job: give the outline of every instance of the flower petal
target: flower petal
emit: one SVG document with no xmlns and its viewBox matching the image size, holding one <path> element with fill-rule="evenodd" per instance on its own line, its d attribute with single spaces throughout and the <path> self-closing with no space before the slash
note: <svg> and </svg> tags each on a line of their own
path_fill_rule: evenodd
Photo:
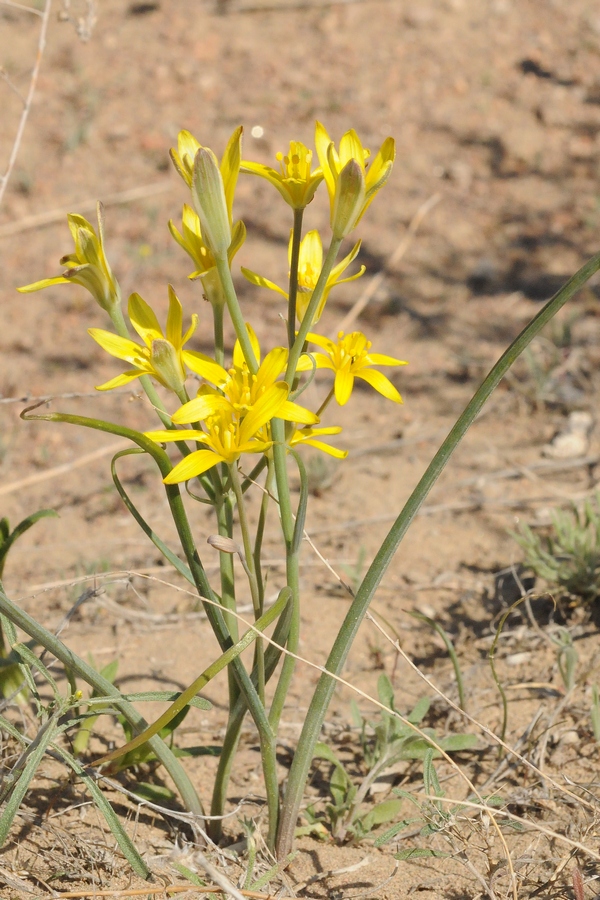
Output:
<svg viewBox="0 0 600 900">
<path fill-rule="evenodd" d="M 277 292 L 288 299 L 288 293 L 271 281 L 261 276 L 242 266 L 241 271 L 245 278 L 251 283 L 260 287 L 264 287 Z"/>
<path fill-rule="evenodd" d="M 177 350 L 181 349 L 183 322 L 183 313 L 182 306 L 172 286 L 168 285 L 169 301 L 169 307 L 166 326 L 166 338 L 173 346 Z"/>
<path fill-rule="evenodd" d="M 338 279 L 339 277 L 356 257 L 357 256 L 361 246 L 361 239 L 354 246 L 349 254 L 340 261 L 332 270 L 328 279 L 332 284 L 338 283 Z"/>
<path fill-rule="evenodd" d="M 176 424 L 189 424 L 198 421 L 202 421 L 209 416 L 214 415 L 217 411 L 230 409 L 231 405 L 227 399 L 218 393 L 209 393 L 198 396 L 179 408 L 172 416 L 172 421 Z"/>
<path fill-rule="evenodd" d="M 339 150 L 340 168 L 343 168 L 350 159 L 356 160 L 364 172 L 365 168 L 365 160 L 370 155 L 368 150 L 364 149 L 355 129 L 350 129 L 341 137 Z"/>
<path fill-rule="evenodd" d="M 160 430 L 144 432 L 145 436 L 157 443 L 175 442 L 181 440 L 192 439 L 198 441 L 205 441 L 207 437 L 205 432 L 189 429 L 173 429 L 171 430 Z"/>
<path fill-rule="evenodd" d="M 155 314 L 151 308 L 142 298 L 138 293 L 132 293 L 129 298 L 128 311 L 132 326 L 149 348 L 153 340 L 165 338 Z"/>
<path fill-rule="evenodd" d="M 311 438 L 308 438 L 301 443 L 312 446 L 320 450 L 333 457 L 340 459 L 345 459 L 348 455 L 348 451 L 340 449 Z"/>
<path fill-rule="evenodd" d="M 286 401 L 289 393 L 288 385 L 283 382 L 278 382 L 265 391 L 255 404 L 251 407 L 241 423 L 239 434 L 239 441 L 241 445 L 252 438 L 265 424 L 278 415 L 281 408 Z"/>
<path fill-rule="evenodd" d="M 374 353 L 369 353 L 366 358 L 366 365 L 390 365 L 392 366 L 407 365 L 407 361 L 402 360 L 391 357 L 384 354 Z"/>
<path fill-rule="evenodd" d="M 45 288 L 51 286 L 59 284 L 66 284 L 70 283 L 70 279 L 68 279 L 63 276 L 55 276 L 57 277 L 47 278 L 28 285 L 16 288 L 19 293 L 31 293 Z"/>
<path fill-rule="evenodd" d="M 337 403 L 341 406 L 345 405 L 348 401 L 351 395 L 354 383 L 354 375 L 346 369 L 338 369 L 336 372 L 334 387 L 335 396 Z"/>
<path fill-rule="evenodd" d="M 226 202 L 229 215 L 230 225 L 232 221 L 232 211 L 234 195 L 241 162 L 241 148 L 243 127 L 239 126 L 233 133 L 228 143 L 220 165 L 220 169 L 223 180 Z"/>
<path fill-rule="evenodd" d="M 311 342 L 316 344 L 329 353 L 333 353 L 335 349 L 336 345 L 333 341 L 323 336 L 319 335 L 315 333 L 309 332 L 306 337 L 307 341 Z"/>
<path fill-rule="evenodd" d="M 384 374 L 377 370 L 373 369 L 363 369 L 355 373 L 356 377 L 362 379 L 372 386 L 378 392 L 388 399 L 398 403 L 403 403 L 402 398 L 400 394 L 388 378 Z"/>
<path fill-rule="evenodd" d="M 233 352 L 233 365 L 237 368 L 242 369 L 247 367 L 244 355 L 240 344 L 238 340 L 236 340 Z M 254 330 L 250 324 L 246 322 L 246 327 L 253 352 L 256 360 L 260 361 L 260 345 L 258 339 Z"/>
<path fill-rule="evenodd" d="M 305 408 L 291 401 L 286 401 L 281 407 L 277 414 L 279 418 L 289 421 L 304 425 L 312 425 L 317 424 L 320 420 L 318 416 Z"/>
<path fill-rule="evenodd" d="M 228 373 L 223 367 L 207 356 L 197 351 L 191 351 L 185 350 L 181 352 L 183 360 L 190 370 L 204 378 L 212 384 L 216 385 L 220 385 L 227 381 L 229 377 Z"/>
<path fill-rule="evenodd" d="M 281 347 L 276 347 L 268 353 L 258 369 L 255 383 L 257 392 L 264 387 L 268 387 L 275 382 L 285 368 L 288 356 L 288 349 Z"/>
<path fill-rule="evenodd" d="M 205 449 L 201 449 L 191 453 L 177 464 L 169 474 L 163 480 L 165 484 L 173 484 L 189 480 L 204 473 L 215 465 L 220 462 L 225 461 L 224 457 L 211 450 Z"/>
<path fill-rule="evenodd" d="M 147 350 L 134 342 L 130 340 L 102 329 L 95 328 L 91 328 L 87 331 L 93 339 L 107 352 L 111 355 L 117 358 L 137 365 L 138 361 L 143 357 L 143 353 Z"/>
<path fill-rule="evenodd" d="M 106 391 L 129 384 L 132 381 L 145 374 L 149 374 L 151 373 L 138 368 L 133 370 L 129 370 L 101 385 L 95 387 L 95 389 L 99 391 Z"/>
</svg>

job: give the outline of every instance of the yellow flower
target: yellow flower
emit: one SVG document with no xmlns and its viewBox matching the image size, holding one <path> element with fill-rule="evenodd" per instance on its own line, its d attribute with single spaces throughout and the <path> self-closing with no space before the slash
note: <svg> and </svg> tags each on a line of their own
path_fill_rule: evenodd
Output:
<svg viewBox="0 0 600 900">
<path fill-rule="evenodd" d="M 289 352 L 283 347 L 271 349 L 262 362 L 259 342 L 251 326 L 246 325 L 254 354 L 260 365 L 255 375 L 250 372 L 245 361 L 239 341 L 234 346 L 232 369 L 227 370 L 210 360 L 208 365 L 202 361 L 194 360 L 190 366 L 195 372 L 216 386 L 217 390 L 207 385 L 201 387 L 196 398 L 186 403 L 172 417 L 174 424 L 189 424 L 204 420 L 215 413 L 225 409 L 230 410 L 232 415 L 241 421 L 254 410 L 267 394 L 284 384 L 287 394 L 277 414 L 282 419 L 308 425 L 315 425 L 319 420 L 317 416 L 303 407 L 286 399 L 290 387 L 284 382 L 277 381 L 285 369 Z"/>
<path fill-rule="evenodd" d="M 284 156 L 280 151 L 275 155 L 280 165 L 280 171 L 259 163 L 242 161 L 241 166 L 242 172 L 261 176 L 274 185 L 288 204 L 295 209 L 304 209 L 313 199 L 316 189 L 323 179 L 323 173 L 320 167 L 311 172 L 312 152 L 300 142 L 291 141 L 289 154 Z"/>
<path fill-rule="evenodd" d="M 323 124 L 316 122 L 315 144 L 330 198 L 331 222 L 334 233 L 338 238 L 348 234 L 357 224 L 377 193 L 385 183 L 389 177 L 395 156 L 395 141 L 390 137 L 386 139 L 368 168 L 366 164 L 371 152 L 363 146 L 354 129 L 345 133 L 341 139 L 338 153 Z M 344 181 L 347 181 L 346 191 L 350 190 L 353 197 L 343 196 Z M 353 159 L 358 166 L 358 170 L 351 162 Z M 362 194 L 362 200 L 356 201 Z M 339 225 L 336 233 L 335 225 Z"/>
<path fill-rule="evenodd" d="M 323 258 L 323 251 L 322 242 L 318 231 L 314 230 L 307 233 L 300 244 L 298 271 L 298 289 L 296 310 L 299 321 L 301 322 L 309 304 L 322 268 Z M 361 266 L 359 272 L 347 278 L 339 278 L 357 255 L 362 244 L 359 240 L 345 258 L 332 269 L 314 318 L 313 323 L 317 322 L 321 316 L 330 291 L 335 285 L 355 280 L 364 273 L 365 267 Z M 276 284 L 242 266 L 241 270 L 245 277 L 253 284 L 276 291 L 287 299 L 289 294 Z M 288 250 L 288 258 L 291 265 L 292 237 L 291 235 Z"/>
<path fill-rule="evenodd" d="M 174 165 L 179 174 L 190 188 L 192 184 L 194 160 L 197 152 L 201 146 L 195 137 L 188 130 L 181 130 L 178 135 L 178 149 L 171 148 L 170 153 L 171 158 Z"/>
<path fill-rule="evenodd" d="M 348 451 L 338 449 L 327 444 L 318 439 L 319 437 L 339 434 L 343 429 L 338 426 L 331 426 L 327 427 L 317 428 L 307 427 L 296 430 L 288 442 L 291 447 L 295 447 L 299 445 L 310 445 L 338 459 L 343 459 L 347 457 Z"/>
<path fill-rule="evenodd" d="M 316 334 L 309 333 L 306 339 L 321 347 L 326 353 L 311 353 L 317 368 L 326 368 L 332 370 L 335 374 L 334 390 L 336 399 L 339 405 L 345 405 L 349 399 L 354 385 L 354 379 L 359 378 L 365 381 L 386 398 L 398 403 L 402 402 L 401 395 L 385 375 L 377 370 L 369 369 L 374 365 L 383 365 L 396 366 L 408 364 L 406 362 L 383 354 L 370 353 L 371 343 L 361 332 L 354 332 L 344 337 L 344 332 L 339 332 L 337 342 Z M 310 371 L 314 366 L 306 353 L 301 359 L 298 367 L 298 371 Z"/>
<path fill-rule="evenodd" d="M 172 220 L 169 220 L 168 227 L 174 239 L 188 254 L 196 266 L 196 270 L 188 276 L 191 280 L 201 278 L 206 297 L 211 303 L 223 304 L 225 300 L 219 279 L 214 255 L 203 239 L 199 217 L 188 204 L 184 204 L 182 218 L 182 233 L 178 231 Z M 246 235 L 246 231 L 243 221 L 238 221 L 232 228 L 232 241 L 229 247 L 228 256 L 230 265 L 234 257 L 244 242 Z"/>
<path fill-rule="evenodd" d="M 136 292 L 129 297 L 129 316 L 134 329 L 143 340 L 144 346 L 102 329 L 92 328 L 87 331 L 95 341 L 111 355 L 131 364 L 135 367 L 97 387 L 98 390 L 108 390 L 125 385 L 144 374 L 151 375 L 163 385 L 180 396 L 186 379 L 185 363 L 191 368 L 202 362 L 207 369 L 212 361 L 207 357 L 194 351 L 187 351 L 183 348 L 197 327 L 197 315 L 193 315 L 189 329 L 182 335 L 183 316 L 181 304 L 173 289 L 169 285 L 169 308 L 165 335 L 152 309 Z"/>
<path fill-rule="evenodd" d="M 177 464 L 163 482 L 170 484 L 186 481 L 201 474 L 220 462 L 233 465 L 243 453 L 265 453 L 270 447 L 273 441 L 261 439 L 257 434 L 271 419 L 280 415 L 282 408 L 287 401 L 288 389 L 286 383 L 280 382 L 264 393 L 244 418 L 240 419 L 232 409 L 219 409 L 204 421 L 205 431 L 188 429 L 169 431 L 146 432 L 146 436 L 159 443 L 184 439 L 192 439 L 205 444 L 208 449 L 200 449 L 191 453 Z"/>
<path fill-rule="evenodd" d="M 75 245 L 75 252 L 62 257 L 59 263 L 67 268 L 62 275 L 46 279 L 18 288 L 20 293 L 29 293 L 54 285 L 73 282 L 86 288 L 102 308 L 110 314 L 111 310 L 120 304 L 121 297 L 119 287 L 107 261 L 104 249 L 103 206 L 98 202 L 97 209 L 98 234 L 90 223 L 83 216 L 72 213 L 67 215 L 68 223 Z"/>
</svg>

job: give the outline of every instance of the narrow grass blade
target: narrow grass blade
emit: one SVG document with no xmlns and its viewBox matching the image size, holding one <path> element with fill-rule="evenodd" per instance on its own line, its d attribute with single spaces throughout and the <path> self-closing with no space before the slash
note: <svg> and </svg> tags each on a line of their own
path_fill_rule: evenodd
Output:
<svg viewBox="0 0 600 900">
<path fill-rule="evenodd" d="M 98 809 L 103 816 L 122 852 L 136 874 L 147 880 L 151 877 L 151 872 L 141 857 L 131 839 L 123 827 L 119 819 L 94 778 L 67 752 L 58 746 L 52 747 L 61 756 L 65 763 L 84 783 Z"/>
<path fill-rule="evenodd" d="M 121 692 L 109 681 L 67 647 L 54 635 L 15 604 L 11 602 L 4 592 L 0 589 L 0 613 L 2 614 L 55 656 L 66 667 L 85 681 L 100 694 L 106 697 L 117 706 L 125 718 L 137 729 L 144 729 L 148 724 L 131 703 L 123 699 Z M 155 735 L 150 742 L 150 746 L 173 780 L 187 809 L 200 816 L 204 815 L 203 807 L 194 787 L 187 774 L 170 749 L 159 737 Z"/>
<path fill-rule="evenodd" d="M 47 517 L 58 517 L 58 513 L 54 510 L 50 509 L 43 509 L 23 519 L 7 537 L 0 546 L 0 577 L 1 577 L 7 555 L 14 542 L 40 519 Z"/>
<path fill-rule="evenodd" d="M 141 448 L 132 448 L 117 453 L 113 458 L 111 464 L 111 472 L 114 484 L 126 507 L 132 516 L 159 551 L 190 584 L 194 585 L 194 580 L 188 566 L 179 559 L 156 534 L 140 513 L 125 490 L 116 472 L 116 461 L 125 456 L 145 453 Z"/>
<path fill-rule="evenodd" d="M 389 531 L 366 574 L 347 613 L 330 652 L 325 668 L 312 697 L 291 768 L 281 813 L 277 842 L 278 856 L 285 856 L 291 848 L 298 814 L 307 779 L 315 743 L 318 739 L 337 682 L 327 673 L 340 674 L 357 633 L 377 589 L 411 523 L 456 449 L 486 402 L 512 365 L 539 332 L 600 268 L 600 252 L 587 262 L 547 303 L 522 331 L 492 368 L 448 434 Z"/>
<path fill-rule="evenodd" d="M 4 845 L 13 821 L 24 798 L 37 769 L 49 745 L 55 737 L 57 726 L 57 717 L 53 717 L 42 726 L 34 739 L 23 753 L 9 774 L 4 777 L 0 799 L 3 800 L 8 794 L 8 799 L 0 819 L 0 846 Z"/>
</svg>

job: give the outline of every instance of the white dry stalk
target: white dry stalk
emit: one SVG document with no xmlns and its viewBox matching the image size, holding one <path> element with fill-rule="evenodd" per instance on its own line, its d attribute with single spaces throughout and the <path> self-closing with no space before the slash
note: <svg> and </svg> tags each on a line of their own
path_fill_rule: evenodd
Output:
<svg viewBox="0 0 600 900">
<path fill-rule="evenodd" d="M 35 62 L 32 71 L 28 92 L 24 104 L 15 138 L 5 173 L 0 178 L 0 206 L 1 204 L 19 152 L 25 128 L 32 104 L 46 43 L 52 0 L 46 0 L 41 17 L 41 25 Z"/>
</svg>

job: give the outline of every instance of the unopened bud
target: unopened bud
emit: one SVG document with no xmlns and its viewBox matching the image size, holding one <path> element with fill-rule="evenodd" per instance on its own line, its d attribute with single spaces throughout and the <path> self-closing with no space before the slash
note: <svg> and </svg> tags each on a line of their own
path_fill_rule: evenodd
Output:
<svg viewBox="0 0 600 900">
<path fill-rule="evenodd" d="M 152 341 L 151 354 L 151 363 L 156 375 L 164 386 L 179 396 L 184 388 L 185 378 L 185 374 L 177 353 L 173 345 L 167 339 L 156 339 Z"/>
<path fill-rule="evenodd" d="M 350 159 L 342 169 L 339 174 L 335 188 L 335 199 L 332 212 L 331 225 L 334 237 L 340 239 L 345 237 L 353 230 L 365 204 L 365 177 L 362 168 L 355 159 Z"/>
<path fill-rule="evenodd" d="M 192 198 L 195 209 L 199 217 L 203 237 L 215 256 L 226 259 L 228 249 L 232 240 L 232 234 L 223 180 L 216 157 L 210 149 L 201 147 L 196 154 L 194 165 L 194 174 L 192 186 Z"/>
<path fill-rule="evenodd" d="M 208 544 L 221 552 L 232 554 L 240 554 L 240 548 L 236 542 L 230 538 L 218 534 L 209 536 L 207 540 Z"/>
</svg>

